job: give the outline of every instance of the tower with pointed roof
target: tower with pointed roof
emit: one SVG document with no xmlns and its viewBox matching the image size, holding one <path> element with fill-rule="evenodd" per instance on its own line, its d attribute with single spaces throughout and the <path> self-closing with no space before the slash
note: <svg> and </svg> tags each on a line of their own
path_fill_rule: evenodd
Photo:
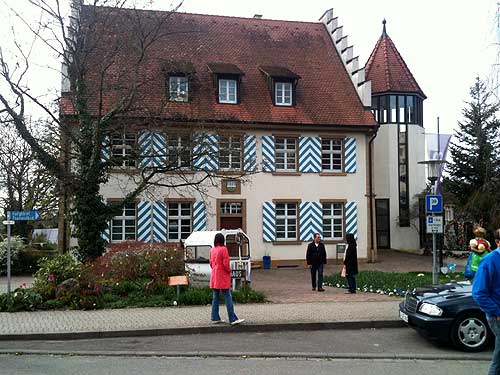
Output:
<svg viewBox="0 0 500 375">
<path fill-rule="evenodd" d="M 377 137 L 374 142 L 374 183 L 377 244 L 379 248 L 388 248 L 406 250 L 421 249 L 422 241 L 419 233 L 425 232 L 425 228 L 421 228 L 418 212 L 418 194 L 424 190 L 426 185 L 424 166 L 416 163 L 425 158 L 425 140 L 423 124 L 423 102 L 426 97 L 392 40 L 387 33 L 386 21 L 384 18 L 382 33 L 373 50 L 366 64 L 366 79 L 371 81 L 372 95 L 372 111 L 380 127 Z"/>
</svg>

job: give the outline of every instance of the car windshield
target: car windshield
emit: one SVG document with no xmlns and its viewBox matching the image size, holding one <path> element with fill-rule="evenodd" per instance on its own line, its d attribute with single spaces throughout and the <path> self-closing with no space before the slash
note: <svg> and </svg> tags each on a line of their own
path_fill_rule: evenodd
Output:
<svg viewBox="0 0 500 375">
<path fill-rule="evenodd" d="M 190 246 L 186 248 L 186 262 L 195 263 L 208 263 L 210 258 L 210 252 L 211 246 Z"/>
</svg>

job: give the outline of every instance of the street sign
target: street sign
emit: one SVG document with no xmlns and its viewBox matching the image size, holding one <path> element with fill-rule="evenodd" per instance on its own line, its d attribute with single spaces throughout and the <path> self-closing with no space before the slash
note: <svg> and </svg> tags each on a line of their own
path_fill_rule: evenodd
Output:
<svg viewBox="0 0 500 375">
<path fill-rule="evenodd" d="M 28 210 L 26 211 L 10 211 L 8 217 L 10 220 L 17 221 L 24 221 L 31 220 L 35 221 L 40 219 L 39 211 L 35 210 Z"/>
<path fill-rule="evenodd" d="M 439 234 L 443 233 L 443 217 L 441 216 L 427 216 L 426 219 L 426 224 L 427 222 L 426 229 L 426 233 L 430 234 L 432 233 Z"/>
<path fill-rule="evenodd" d="M 1 223 L 4 225 L 15 225 L 15 221 L 11 220 L 5 220 Z"/>
<path fill-rule="evenodd" d="M 443 203 L 442 196 L 440 195 L 427 195 L 425 196 L 426 208 L 426 213 L 442 213 L 443 209 Z"/>
</svg>

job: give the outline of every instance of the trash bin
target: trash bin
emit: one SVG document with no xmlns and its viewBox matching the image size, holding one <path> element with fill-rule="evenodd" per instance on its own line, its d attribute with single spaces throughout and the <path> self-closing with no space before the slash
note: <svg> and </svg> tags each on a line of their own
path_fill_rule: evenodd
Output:
<svg viewBox="0 0 500 375">
<path fill-rule="evenodd" d="M 271 267 L 271 257 L 267 255 L 265 256 L 263 256 L 263 268 L 266 269 L 270 269 Z"/>
</svg>

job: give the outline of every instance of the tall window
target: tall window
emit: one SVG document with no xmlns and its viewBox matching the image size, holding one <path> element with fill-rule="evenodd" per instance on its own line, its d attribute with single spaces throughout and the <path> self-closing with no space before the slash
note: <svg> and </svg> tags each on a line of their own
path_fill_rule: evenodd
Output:
<svg viewBox="0 0 500 375">
<path fill-rule="evenodd" d="M 188 102 L 188 81 L 187 77 L 181 76 L 169 76 L 169 98 L 171 101 Z"/>
<path fill-rule="evenodd" d="M 191 150 L 191 139 L 189 135 L 167 135 L 167 150 L 168 164 L 170 168 L 190 168 L 191 164 L 192 157 Z"/>
<path fill-rule="evenodd" d="M 182 239 L 186 239 L 192 231 L 192 204 L 189 202 L 171 202 L 167 204 L 167 221 L 168 241 L 178 241 Z"/>
<path fill-rule="evenodd" d="M 229 170 L 241 170 L 242 166 L 242 136 L 230 136 L 222 137 L 221 135 L 219 145 L 219 161 L 220 169 Z"/>
<path fill-rule="evenodd" d="M 233 104 L 237 103 L 237 81 L 233 79 L 218 79 L 219 87 L 219 103 L 228 103 Z"/>
<path fill-rule="evenodd" d="M 293 97 L 292 96 L 292 83 L 290 82 L 276 82 L 275 85 L 275 104 L 281 106 L 292 106 Z"/>
<path fill-rule="evenodd" d="M 120 215 L 113 217 L 111 221 L 111 240 L 113 243 L 136 239 L 136 207 L 135 203 L 131 203 L 124 206 Z"/>
<path fill-rule="evenodd" d="M 131 168 L 136 167 L 137 159 L 137 144 L 136 135 L 132 133 L 116 133 L 111 136 L 112 162 L 112 166 L 119 167 Z"/>
<path fill-rule="evenodd" d="M 409 210 L 408 167 L 408 143 L 407 124 L 399 124 L 398 129 L 398 145 L 399 149 L 398 158 L 399 192 L 399 226 L 410 226 Z"/>
<path fill-rule="evenodd" d="M 342 172 L 342 167 L 343 162 L 342 158 L 343 152 L 343 143 L 342 139 L 322 139 L 322 170 L 330 172 Z"/>
<path fill-rule="evenodd" d="M 322 207 L 323 211 L 323 235 L 325 239 L 332 240 L 342 240 L 344 237 L 344 204 L 340 202 L 329 202 L 327 203 L 323 203 Z"/>
<path fill-rule="evenodd" d="M 279 171 L 295 172 L 297 167 L 297 143 L 295 138 L 276 138 L 275 145 L 275 150 L 276 170 Z"/>
<path fill-rule="evenodd" d="M 297 220 L 298 216 L 297 207 L 297 203 L 276 203 L 276 236 L 277 240 L 297 240 Z"/>
</svg>

